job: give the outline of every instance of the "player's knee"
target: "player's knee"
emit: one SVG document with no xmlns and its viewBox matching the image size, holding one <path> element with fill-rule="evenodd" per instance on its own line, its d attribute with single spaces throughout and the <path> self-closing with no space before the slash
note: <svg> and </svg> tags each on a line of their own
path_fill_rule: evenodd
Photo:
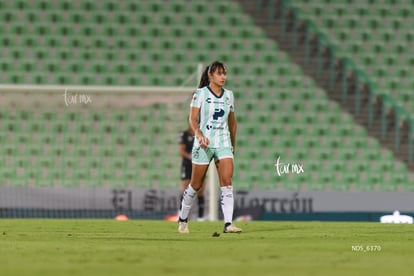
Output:
<svg viewBox="0 0 414 276">
<path fill-rule="evenodd" d="M 191 183 L 192 188 L 196 191 L 199 191 L 201 189 L 202 183 L 196 182 L 192 182 L 194 183 Z"/>
<path fill-rule="evenodd" d="M 232 178 L 230 177 L 225 177 L 223 178 L 222 178 L 220 182 L 221 184 L 221 186 L 231 186 L 232 184 Z"/>
</svg>

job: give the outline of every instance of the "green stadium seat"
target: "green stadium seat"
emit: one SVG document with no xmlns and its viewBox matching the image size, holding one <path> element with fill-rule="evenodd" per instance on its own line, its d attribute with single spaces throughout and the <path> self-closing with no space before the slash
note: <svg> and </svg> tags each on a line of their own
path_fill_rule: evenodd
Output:
<svg viewBox="0 0 414 276">
<path fill-rule="evenodd" d="M 264 31 L 253 24 L 252 18 L 243 14 L 241 5 L 235 2 L 141 1 L 88 1 L 79 2 L 61 1 L 21 2 L 0 2 L 0 43 L 7 57 L 0 62 L 1 83 L 13 83 L 111 85 L 157 85 L 168 86 L 181 85 L 196 69 L 196 62 L 208 63 L 212 57 L 227 61 L 229 69 L 228 87 L 234 90 L 239 127 L 235 182 L 238 188 L 252 189 L 321 190 L 376 190 L 410 189 L 404 182 L 409 178 L 406 168 L 393 168 L 395 158 L 388 153 L 382 153 L 380 145 L 369 140 L 368 135 L 335 105 L 330 104 L 324 92 L 302 72 L 276 44 L 267 38 Z M 166 112 L 170 107 L 167 103 L 151 106 L 140 106 L 138 110 L 88 111 L 86 115 L 68 110 L 36 114 L 17 112 L 18 118 L 8 112 L 0 113 L 2 122 L 0 140 L 6 146 L 2 151 L 5 157 L 0 163 L 0 174 L 10 185 L 81 187 L 107 187 L 111 188 L 144 187 L 176 188 L 179 182 L 176 138 L 178 126 L 186 127 L 185 119 L 181 122 L 178 117 L 185 118 L 188 106 L 183 107 L 179 114 L 172 115 Z M 407 57 L 409 51 L 406 42 L 413 40 L 412 31 L 406 29 L 399 35 L 395 28 L 404 28 L 404 20 L 410 18 L 411 9 L 396 5 L 395 13 L 391 13 L 387 3 L 381 2 L 386 8 L 373 9 L 368 5 L 354 1 L 350 4 L 331 1 L 297 1 L 300 13 L 337 39 L 339 54 L 351 57 L 356 52 L 363 69 L 371 68 L 375 78 L 383 79 L 384 89 L 394 88 L 397 98 L 409 99 L 414 83 L 398 81 L 408 77 L 414 61 Z M 274 176 L 275 154 L 295 162 L 303 162 L 309 173 L 279 179 Z M 213 33 L 221 36 L 220 42 L 207 40 Z M 321 170 L 328 167 L 337 170 L 344 168 L 339 174 Z M 5 164 L 12 156 L 22 156 L 13 163 Z M 366 175 L 362 184 L 355 172 Z M 34 170 L 26 170 L 27 163 L 32 161 Z M 22 147 L 30 139 L 34 140 L 33 145 Z M 395 73 L 389 79 L 389 68 Z M 158 142 L 162 147 L 153 147 Z"/>
</svg>

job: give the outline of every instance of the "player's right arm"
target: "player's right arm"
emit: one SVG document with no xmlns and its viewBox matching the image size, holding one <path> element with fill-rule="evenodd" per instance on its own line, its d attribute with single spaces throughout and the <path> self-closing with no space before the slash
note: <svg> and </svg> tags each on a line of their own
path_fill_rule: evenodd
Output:
<svg viewBox="0 0 414 276">
<path fill-rule="evenodd" d="M 201 108 L 195 107 L 191 107 L 190 109 L 189 122 L 190 126 L 194 132 L 195 134 L 195 136 L 199 143 L 202 148 L 207 148 L 209 143 L 209 139 L 206 137 L 204 135 L 200 129 L 199 126 L 198 117 L 200 109 Z"/>
<path fill-rule="evenodd" d="M 199 113 L 202 105 L 204 101 L 203 95 L 201 89 L 198 89 L 194 92 L 190 106 L 189 124 L 195 134 L 195 136 L 200 146 L 204 149 L 208 147 L 209 142 L 208 138 L 204 136 L 204 135 L 200 129 L 199 122 Z"/>
</svg>

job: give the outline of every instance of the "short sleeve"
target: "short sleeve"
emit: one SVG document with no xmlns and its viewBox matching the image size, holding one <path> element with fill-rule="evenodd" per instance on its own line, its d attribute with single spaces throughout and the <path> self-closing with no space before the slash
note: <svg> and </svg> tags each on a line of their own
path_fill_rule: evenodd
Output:
<svg viewBox="0 0 414 276">
<path fill-rule="evenodd" d="M 201 89 L 197 89 L 193 94 L 190 106 L 191 107 L 201 108 L 201 101 L 202 103 L 201 94 Z"/>
</svg>

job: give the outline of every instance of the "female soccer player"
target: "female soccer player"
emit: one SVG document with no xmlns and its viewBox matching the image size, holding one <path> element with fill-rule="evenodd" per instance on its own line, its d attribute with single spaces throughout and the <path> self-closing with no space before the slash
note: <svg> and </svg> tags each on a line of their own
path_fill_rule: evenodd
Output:
<svg viewBox="0 0 414 276">
<path fill-rule="evenodd" d="M 182 196 L 185 190 L 190 183 L 191 178 L 192 170 L 191 154 L 194 142 L 194 133 L 190 126 L 187 130 L 181 132 L 179 140 L 179 153 L 182 158 L 181 167 L 181 199 L 182 201 Z M 204 184 L 197 194 L 198 206 L 198 221 L 204 221 Z"/>
<path fill-rule="evenodd" d="M 189 233 L 188 226 L 188 215 L 198 190 L 202 187 L 204 177 L 207 171 L 211 159 L 214 158 L 218 171 L 221 193 L 220 197 L 222 210 L 224 217 L 224 233 L 238 233 L 242 231 L 241 229 L 232 224 L 234 203 L 232 182 L 233 170 L 233 154 L 235 149 L 237 124 L 234 112 L 234 97 L 232 91 L 228 90 L 223 87 L 226 81 L 227 69 L 223 62 L 215 61 L 211 65 L 207 66 L 201 78 L 199 87 L 194 94 L 190 106 L 190 113 L 189 120 L 190 126 L 194 132 L 196 138 L 192 150 L 192 173 L 191 182 L 184 192 L 179 214 L 178 229 L 178 233 Z"/>
</svg>

